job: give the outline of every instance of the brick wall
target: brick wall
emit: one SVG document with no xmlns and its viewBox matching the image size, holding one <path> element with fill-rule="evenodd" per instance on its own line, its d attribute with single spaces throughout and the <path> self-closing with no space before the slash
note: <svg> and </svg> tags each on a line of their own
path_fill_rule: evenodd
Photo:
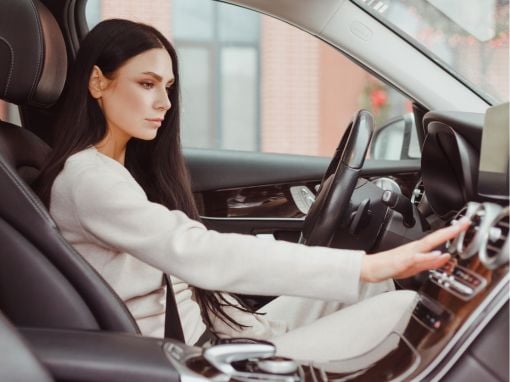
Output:
<svg viewBox="0 0 510 382">
<path fill-rule="evenodd" d="M 319 108 L 319 43 L 317 39 L 285 24 L 277 20 L 265 17 L 262 19 L 261 34 L 261 151 L 311 154 L 318 152 L 320 142 L 318 126 L 320 121 Z"/>
<path fill-rule="evenodd" d="M 108 0 L 103 0 L 101 4 L 101 9 L 102 19 L 117 18 L 123 18 L 148 24 L 154 27 L 164 34 L 169 40 L 171 37 L 171 1 L 167 0 L 150 0 L 149 2 L 136 0 L 123 0 L 120 7 L 118 1 Z"/>
<path fill-rule="evenodd" d="M 334 151 L 338 142 L 354 113 L 360 106 L 360 96 L 369 75 L 334 49 L 314 37 L 277 20 L 265 17 L 262 20 L 261 37 L 261 135 L 262 151 L 294 153 L 330 156 Z"/>
</svg>

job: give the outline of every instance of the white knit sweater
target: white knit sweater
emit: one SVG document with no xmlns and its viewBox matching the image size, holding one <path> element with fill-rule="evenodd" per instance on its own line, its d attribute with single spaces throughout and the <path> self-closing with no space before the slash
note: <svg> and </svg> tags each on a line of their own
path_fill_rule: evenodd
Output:
<svg viewBox="0 0 510 382">
<path fill-rule="evenodd" d="M 200 223 L 190 219 L 183 213 L 149 201 L 144 191 L 123 165 L 91 147 L 71 156 L 56 179 L 52 188 L 50 212 L 64 236 L 105 279 L 127 305 L 145 335 L 164 336 L 165 289 L 162 283 L 163 272 L 170 274 L 187 343 L 195 343 L 205 329 L 198 306 L 187 283 L 206 289 L 261 295 L 285 295 L 351 302 L 357 300 L 362 252 L 336 250 L 261 239 L 246 235 L 220 233 L 207 229 Z M 232 309 L 228 311 L 244 323 L 253 326 L 238 334 L 216 320 L 215 327 L 224 335 L 238 335 L 269 338 L 282 333 L 286 328 L 263 318 Z"/>
</svg>

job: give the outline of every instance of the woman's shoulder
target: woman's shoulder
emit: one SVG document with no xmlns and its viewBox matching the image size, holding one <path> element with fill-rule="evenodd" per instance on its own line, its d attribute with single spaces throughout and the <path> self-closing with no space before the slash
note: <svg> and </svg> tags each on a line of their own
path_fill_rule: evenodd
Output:
<svg viewBox="0 0 510 382">
<path fill-rule="evenodd" d="M 93 146 L 72 155 L 66 160 L 64 167 L 55 180 L 53 188 L 60 191 L 70 191 L 78 188 L 82 192 L 91 187 L 110 187 L 114 184 L 135 182 L 131 175 L 124 166 L 112 159 L 98 152 Z"/>
<path fill-rule="evenodd" d="M 119 178 L 126 179 L 126 177 L 131 178 L 130 174 L 123 165 L 101 153 L 93 146 L 73 154 L 66 161 L 63 169 L 60 175 L 73 178 L 78 177 L 80 178 L 89 174 L 97 176 L 106 176 L 109 178 L 117 179 Z"/>
<path fill-rule="evenodd" d="M 118 162 L 100 153 L 94 148 L 89 148 L 74 154 L 67 159 L 63 169 L 56 178 L 52 188 L 52 204 L 60 206 L 70 204 L 78 206 L 80 210 L 86 210 L 92 208 L 97 208 L 123 200 L 138 201 L 147 199 L 146 194 L 124 166 Z"/>
</svg>

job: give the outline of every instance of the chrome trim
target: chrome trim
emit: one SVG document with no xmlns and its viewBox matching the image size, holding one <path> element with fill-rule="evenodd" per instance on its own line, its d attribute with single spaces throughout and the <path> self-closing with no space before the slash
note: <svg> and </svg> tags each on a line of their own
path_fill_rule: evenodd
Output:
<svg viewBox="0 0 510 382">
<path fill-rule="evenodd" d="M 467 230 L 459 234 L 453 243 L 453 247 L 458 254 L 461 259 L 466 259 L 470 257 L 477 252 L 471 250 L 473 246 L 470 244 L 476 242 L 476 237 L 480 233 L 476 233 L 472 239 L 471 243 L 468 245 L 469 249 L 464 247 L 464 241 Z M 473 221 L 473 219 L 478 212 L 483 208 L 482 204 L 475 202 L 468 202 L 466 211 L 464 217 L 470 220 L 471 224 Z M 481 221 L 479 227 L 473 227 L 473 230 L 482 226 Z M 469 226 L 468 230 L 472 228 Z"/>
<path fill-rule="evenodd" d="M 185 364 L 186 360 L 192 357 L 200 356 L 203 351 L 199 348 L 192 347 L 182 344 L 178 345 L 170 340 L 165 340 L 163 347 L 164 352 L 167 358 L 177 371 L 179 374 L 180 382 L 209 382 L 211 380 L 189 369 Z M 229 380 L 226 378 L 225 382 Z"/>
<path fill-rule="evenodd" d="M 402 191 L 400 185 L 394 180 L 388 177 L 380 177 L 372 181 L 376 186 L 383 190 L 387 190 L 401 194 L 402 194 Z M 391 184 L 390 188 L 385 188 L 383 187 L 385 182 L 387 182 L 390 186 Z"/>
<path fill-rule="evenodd" d="M 465 251 L 470 253 L 473 252 L 478 254 L 486 232 L 489 231 L 491 225 L 496 216 L 498 216 L 502 209 L 502 207 L 496 204 L 486 202 L 482 204 L 484 211 L 479 227 L 479 230 L 476 236 L 468 246 Z"/>
<path fill-rule="evenodd" d="M 417 350 L 410 342 L 406 337 L 396 332 L 392 332 L 398 334 L 411 351 L 413 351 L 415 356 L 415 360 L 413 364 L 401 375 L 397 378 L 392 381 L 399 381 L 397 382 L 403 381 L 410 375 L 415 371 L 421 362 L 421 357 L 418 351 Z"/>
<path fill-rule="evenodd" d="M 477 226 L 472 225 L 468 230 L 474 229 L 476 231 L 473 235 L 470 242 L 465 246 L 464 240 L 466 236 L 466 231 L 459 234 L 452 244 L 452 249 L 456 251 L 461 259 L 467 259 L 478 253 L 485 235 L 494 219 L 500 212 L 502 208 L 496 204 L 486 202 L 482 204 L 475 202 L 468 202 L 464 217 L 469 219 L 473 224 L 475 217 L 478 217 L 480 220 Z M 453 219 L 452 224 L 456 221 Z"/>
<path fill-rule="evenodd" d="M 222 344 L 210 347 L 204 350 L 203 357 L 213 366 L 218 370 L 227 375 L 234 376 L 239 372 L 231 365 L 232 362 L 262 357 L 262 358 L 275 356 L 276 348 L 274 345 L 266 343 L 255 343 L 237 344 L 233 343 L 231 344 Z"/>
<path fill-rule="evenodd" d="M 205 349 L 202 354 L 203 358 L 230 380 L 231 379 L 248 382 L 260 381 L 285 382 L 297 382 L 301 379 L 296 375 L 268 374 L 261 372 L 257 372 L 239 371 L 232 366 L 232 362 L 261 358 L 272 357 L 276 355 L 276 348 L 274 344 L 258 342 L 260 343 L 231 343 L 215 345 Z"/>
<path fill-rule="evenodd" d="M 507 224 L 510 208 L 510 206 L 502 209 L 496 217 L 491 221 L 489 226 L 482 238 L 480 245 L 479 258 L 486 268 L 491 269 L 495 269 L 499 266 L 509 261 L 509 244 L 510 240 L 507 236 L 505 241 L 502 246 L 498 255 L 494 257 L 489 257 L 487 253 L 487 247 L 491 241 L 494 241 L 490 237 L 492 228 L 495 228 L 495 224 L 503 218 L 507 217 Z"/>
<path fill-rule="evenodd" d="M 480 285 L 463 284 L 462 278 L 458 278 L 454 275 L 446 271 L 443 271 L 442 268 L 430 270 L 428 275 L 430 281 L 446 291 L 464 301 L 469 301 L 485 288 L 487 285 L 487 280 L 475 272 L 459 265 L 453 265 L 454 269 L 458 269 L 468 275 L 478 280 Z"/>
<path fill-rule="evenodd" d="M 217 217 L 199 216 L 202 220 L 225 221 L 280 221 L 297 222 L 301 222 L 305 220 L 305 217 L 299 218 L 281 218 L 273 217 L 275 218 L 269 217 L 255 217 L 251 218 L 243 217 Z"/>
<path fill-rule="evenodd" d="M 434 357 L 432 362 L 417 376 L 412 380 L 419 381 L 428 380 L 426 377 L 430 374 L 447 355 L 454 346 L 458 343 L 461 338 L 472 326 L 476 320 L 500 293 L 503 289 L 503 288 L 509 284 L 510 277 L 508 272 L 503 279 L 498 284 L 481 303 L 447 344 L 438 355 Z M 475 329 L 476 334 L 485 327 L 486 323 L 483 325 L 478 325 Z M 494 312 L 491 317 L 500 309 L 493 309 Z M 458 358 L 462 353 L 458 352 Z M 435 381 L 439 380 L 435 378 L 431 381 Z M 503 302 L 507 301 L 502 298 Z M 471 334 L 468 340 L 473 335 Z M 491 315 L 488 312 L 487 315 Z M 469 344 L 473 341 L 471 340 Z M 449 370 L 448 368 L 445 372 Z"/>
</svg>

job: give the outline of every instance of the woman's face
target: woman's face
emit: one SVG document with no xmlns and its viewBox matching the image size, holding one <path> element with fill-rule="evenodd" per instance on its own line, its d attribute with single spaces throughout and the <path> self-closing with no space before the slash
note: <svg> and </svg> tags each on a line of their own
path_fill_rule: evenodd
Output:
<svg viewBox="0 0 510 382">
<path fill-rule="evenodd" d="M 155 48 L 142 53 L 130 59 L 115 71 L 111 79 L 106 78 L 96 66 L 91 76 L 89 88 L 93 97 L 97 99 L 107 121 L 108 135 L 120 144 L 125 144 L 133 137 L 145 140 L 154 139 L 166 113 L 171 106 L 168 96 L 168 91 L 174 80 L 171 57 L 165 49 Z"/>
</svg>

